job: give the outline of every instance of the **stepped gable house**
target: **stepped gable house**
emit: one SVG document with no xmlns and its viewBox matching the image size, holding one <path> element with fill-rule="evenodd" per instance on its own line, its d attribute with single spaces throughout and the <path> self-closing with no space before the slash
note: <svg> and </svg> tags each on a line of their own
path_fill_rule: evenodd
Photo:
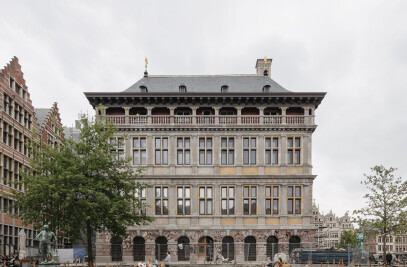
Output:
<svg viewBox="0 0 407 267">
<path fill-rule="evenodd" d="M 143 211 L 157 220 L 147 226 L 134 226 L 127 228 L 131 238 L 131 246 L 125 241 L 112 238 L 106 233 L 98 233 L 96 243 L 96 261 L 129 261 L 152 257 L 162 260 L 167 250 L 171 252 L 173 261 L 196 261 L 210 260 L 221 254 L 225 257 L 239 262 L 263 260 L 277 252 L 289 252 L 296 247 L 314 244 L 315 229 L 312 211 L 312 186 L 316 176 L 312 172 L 312 135 L 316 128 L 315 111 L 326 94 L 319 92 L 291 92 L 271 79 L 271 59 L 259 59 L 256 63 L 256 75 L 149 75 L 146 71 L 141 79 L 123 92 L 85 92 L 86 96 L 98 116 L 105 116 L 118 126 L 117 139 L 125 133 L 129 136 L 124 145 L 116 148 L 118 157 L 131 157 L 134 168 L 145 167 L 145 175 L 141 181 L 152 186 L 144 191 L 135 193 L 147 206 Z"/>
</svg>

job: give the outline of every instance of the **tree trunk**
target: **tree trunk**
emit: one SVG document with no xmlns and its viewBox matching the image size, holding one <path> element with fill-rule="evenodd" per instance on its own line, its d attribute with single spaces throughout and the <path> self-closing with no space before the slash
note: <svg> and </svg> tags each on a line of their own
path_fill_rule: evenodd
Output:
<svg viewBox="0 0 407 267">
<path fill-rule="evenodd" d="M 387 265 L 386 252 L 386 235 L 383 235 L 383 266 L 386 266 Z"/>
<path fill-rule="evenodd" d="M 88 267 L 93 267 L 94 262 L 93 257 L 93 253 L 92 238 L 93 230 L 92 232 L 91 224 L 90 220 L 87 220 L 86 223 L 86 229 L 87 245 L 88 263 Z"/>
</svg>

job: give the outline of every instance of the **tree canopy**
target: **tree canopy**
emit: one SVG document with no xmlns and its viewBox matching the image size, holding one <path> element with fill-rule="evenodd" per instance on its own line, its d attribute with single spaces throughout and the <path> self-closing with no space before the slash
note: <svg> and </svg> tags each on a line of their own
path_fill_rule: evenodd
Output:
<svg viewBox="0 0 407 267">
<path fill-rule="evenodd" d="M 374 166 L 371 170 L 373 174 L 368 175 L 364 173 L 365 179 L 362 183 L 367 187 L 368 191 L 364 196 L 366 202 L 366 206 L 353 212 L 357 215 L 356 221 L 359 225 L 362 232 L 367 236 L 374 235 L 383 237 L 383 258 L 385 258 L 386 252 L 386 237 L 392 234 L 397 234 L 406 229 L 407 195 L 407 181 L 405 181 L 400 177 L 394 177 L 393 172 L 397 169 L 390 167 L 388 169 L 381 165 L 379 166 Z"/>
<path fill-rule="evenodd" d="M 356 237 L 356 233 L 353 233 L 355 232 L 351 230 L 347 230 L 343 232 L 340 239 L 339 247 L 342 248 L 346 249 L 350 246 L 351 247 L 355 247 L 358 245 L 358 241 Z"/>
<path fill-rule="evenodd" d="M 80 121 L 79 141 L 67 140 L 64 146 L 54 147 L 44 144 L 40 149 L 38 145 L 31 144 L 33 156 L 30 162 L 31 168 L 24 169 L 22 176 L 26 188 L 25 192 L 13 190 L 12 197 L 16 199 L 16 207 L 19 211 L 18 216 L 27 224 L 32 224 L 38 226 L 45 223 L 49 224 L 52 230 L 62 232 L 66 236 L 74 240 L 86 232 L 88 254 L 91 265 L 93 262 L 93 258 L 91 238 L 95 231 L 108 231 L 114 236 L 125 237 L 127 226 L 145 224 L 153 219 L 139 212 L 144 207 L 135 194 L 136 190 L 141 190 L 147 186 L 138 182 L 142 169 L 133 170 L 129 164 L 130 159 L 120 157 L 117 153 L 117 146 L 122 146 L 124 138 L 115 137 L 116 130 L 113 124 L 101 119 L 93 120 L 83 116 Z"/>
</svg>

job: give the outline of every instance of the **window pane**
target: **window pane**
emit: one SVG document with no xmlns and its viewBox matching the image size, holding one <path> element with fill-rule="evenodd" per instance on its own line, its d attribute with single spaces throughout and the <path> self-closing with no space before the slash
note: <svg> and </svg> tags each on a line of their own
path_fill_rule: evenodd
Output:
<svg viewBox="0 0 407 267">
<path fill-rule="evenodd" d="M 234 215 L 235 213 L 235 209 L 234 205 L 235 207 L 234 202 L 236 202 L 232 199 L 230 199 L 229 202 L 229 213 L 230 215 Z"/>
<path fill-rule="evenodd" d="M 248 199 L 244 199 L 244 215 L 249 215 L 249 201 Z"/>
<path fill-rule="evenodd" d="M 229 138 L 229 148 L 233 148 L 234 146 L 234 138 Z"/>
<path fill-rule="evenodd" d="M 185 152 L 185 164 L 188 165 L 190 164 L 190 152 L 191 151 L 187 150 Z"/>
<path fill-rule="evenodd" d="M 229 165 L 233 165 L 234 163 L 234 152 L 235 151 L 231 150 L 229 152 Z"/>
<path fill-rule="evenodd" d="M 301 145 L 300 138 L 295 138 L 295 147 L 301 147 L 301 146 L 300 143 Z"/>
<path fill-rule="evenodd" d="M 137 150 L 135 151 L 133 151 L 133 164 L 135 165 L 139 165 L 140 163 L 139 155 L 139 151 Z"/>
<path fill-rule="evenodd" d="M 124 155 L 125 157 L 124 152 L 123 150 L 119 150 L 118 153 L 118 158 L 121 159 L 119 160 L 124 159 Z"/>
<path fill-rule="evenodd" d="M 205 146 L 205 139 L 203 138 L 199 138 L 199 146 L 200 148 L 204 148 Z"/>
<path fill-rule="evenodd" d="M 185 148 L 189 148 L 190 146 L 190 138 L 185 138 L 184 142 L 185 144 Z"/>
<path fill-rule="evenodd" d="M 205 163 L 205 152 L 204 150 L 200 150 L 199 153 L 199 161 L 200 165 L 204 165 Z"/>
<path fill-rule="evenodd" d="M 161 152 L 160 150 L 156 150 L 155 153 L 155 163 L 157 164 L 161 164 Z"/>
<path fill-rule="evenodd" d="M 223 215 L 227 215 L 227 200 L 225 199 L 221 201 L 221 214 Z"/>
<path fill-rule="evenodd" d="M 287 190 L 288 192 L 287 193 L 288 197 L 293 197 L 293 187 L 292 186 L 288 186 Z"/>
<path fill-rule="evenodd" d="M 296 186 L 295 189 L 295 196 L 297 197 L 301 197 L 301 187 L 300 186 Z"/>
<path fill-rule="evenodd" d="M 235 196 L 234 189 L 234 187 L 229 187 L 229 197 L 232 198 Z"/>
<path fill-rule="evenodd" d="M 211 148 L 212 146 L 212 138 L 207 138 L 207 142 L 206 145 L 207 143 L 207 148 Z"/>
<path fill-rule="evenodd" d="M 266 199 L 265 206 L 266 214 L 271 214 L 271 201 L 270 199 Z"/>
<path fill-rule="evenodd" d="M 251 187 L 251 197 L 256 197 L 257 195 L 257 188 L 255 187 Z"/>
<path fill-rule="evenodd" d="M 157 215 L 161 215 L 161 200 L 155 200 L 155 214 Z"/>
<path fill-rule="evenodd" d="M 138 148 L 139 146 L 139 139 L 137 138 L 133 138 L 133 146 L 134 148 Z"/>
<path fill-rule="evenodd" d="M 271 187 L 266 187 L 265 190 L 265 196 L 267 197 L 271 197 Z"/>
<path fill-rule="evenodd" d="M 191 207 L 190 207 L 191 205 L 190 200 L 185 200 L 185 215 L 190 215 L 191 213 Z"/>
<path fill-rule="evenodd" d="M 295 152 L 295 164 L 300 164 L 300 152 L 301 151 L 297 150 Z"/>
<path fill-rule="evenodd" d="M 146 165 L 146 150 L 142 150 L 141 153 L 141 163 L 142 165 Z"/>
<path fill-rule="evenodd" d="M 202 197 L 200 198 L 205 197 L 205 188 L 204 187 L 200 187 L 199 190 L 199 197 Z"/>
<path fill-rule="evenodd" d="M 269 150 L 265 151 L 265 164 L 271 164 L 271 152 L 272 151 Z"/>
<path fill-rule="evenodd" d="M 221 153 L 221 163 L 222 165 L 226 165 L 227 163 L 227 152 L 226 150 L 222 150 Z"/>
<path fill-rule="evenodd" d="M 168 138 L 163 138 L 162 140 L 163 148 L 167 148 L 168 146 Z"/>
<path fill-rule="evenodd" d="M 278 206 L 279 201 L 278 199 L 274 199 L 273 202 L 273 214 L 277 214 L 279 213 L 278 209 L 279 211 L 279 206 L 278 208 L 279 204 Z"/>
<path fill-rule="evenodd" d="M 227 146 L 227 138 L 222 138 L 221 141 L 221 146 L 222 148 L 226 148 Z"/>
<path fill-rule="evenodd" d="M 182 148 L 183 146 L 183 139 L 182 138 L 178 138 L 177 141 L 177 146 L 178 148 Z"/>
<path fill-rule="evenodd" d="M 243 187 L 243 193 L 244 197 L 249 197 L 249 187 Z"/>
<path fill-rule="evenodd" d="M 276 148 L 278 147 L 278 138 L 273 138 L 273 147 Z"/>
<path fill-rule="evenodd" d="M 250 164 L 256 164 L 256 150 L 251 150 L 250 153 Z"/>
<path fill-rule="evenodd" d="M 183 200 L 178 200 L 177 207 L 177 213 L 178 215 L 182 215 L 183 213 Z"/>
<path fill-rule="evenodd" d="M 160 138 L 156 138 L 155 141 L 155 146 L 156 148 L 160 148 L 161 146 L 161 139 Z"/>
<path fill-rule="evenodd" d="M 256 199 L 252 199 L 251 202 L 251 215 L 255 215 L 257 212 L 257 201 Z"/>
<path fill-rule="evenodd" d="M 271 139 L 270 138 L 266 138 L 265 141 L 265 146 L 266 148 L 270 148 L 271 146 Z"/>
<path fill-rule="evenodd" d="M 227 187 L 222 187 L 221 190 L 221 196 L 222 198 L 226 198 L 227 196 Z"/>
<path fill-rule="evenodd" d="M 288 199 L 287 206 L 287 210 L 288 214 L 293 214 L 293 201 L 292 199 Z"/>
<path fill-rule="evenodd" d="M 255 148 L 256 146 L 256 139 L 255 138 L 251 138 L 251 146 L 250 144 L 251 148 Z"/>
<path fill-rule="evenodd" d="M 297 214 L 301 214 L 301 199 L 295 199 L 295 213 Z"/>
<path fill-rule="evenodd" d="M 168 196 L 168 188 L 167 187 L 163 187 L 163 197 L 167 198 Z"/>
<path fill-rule="evenodd" d="M 182 165 L 183 163 L 183 152 L 182 150 L 178 150 L 177 153 L 177 163 L 178 165 Z"/>
<path fill-rule="evenodd" d="M 146 148 L 146 138 L 142 138 L 140 139 L 141 143 L 141 148 Z"/>
<path fill-rule="evenodd" d="M 249 138 L 244 138 L 243 141 L 243 147 L 249 147 Z"/>
<path fill-rule="evenodd" d="M 160 187 L 156 187 L 155 190 L 155 197 L 161 197 L 161 188 Z"/>
<path fill-rule="evenodd" d="M 207 200 L 207 214 L 211 215 L 212 213 L 212 200 Z"/>
<path fill-rule="evenodd" d="M 273 164 L 278 164 L 278 150 L 273 150 Z"/>
<path fill-rule="evenodd" d="M 168 151 L 167 150 L 163 150 L 163 163 L 164 165 L 168 164 Z"/>
<path fill-rule="evenodd" d="M 243 163 L 246 165 L 250 164 L 249 163 L 249 150 L 244 150 L 243 153 Z"/>
<path fill-rule="evenodd" d="M 146 197 L 146 189 L 142 189 L 141 192 L 141 197 L 144 197 L 142 198 Z"/>
<path fill-rule="evenodd" d="M 278 186 L 274 186 L 273 189 L 273 197 L 279 197 L 279 187 Z"/>
<path fill-rule="evenodd" d="M 288 138 L 287 141 L 287 146 L 289 147 L 293 147 L 293 138 Z"/>
<path fill-rule="evenodd" d="M 293 164 L 293 150 L 288 150 L 287 157 L 287 163 L 289 164 Z"/>
<path fill-rule="evenodd" d="M 177 197 L 182 198 L 183 196 L 183 188 L 182 187 L 178 187 L 177 190 Z"/>
<path fill-rule="evenodd" d="M 190 194 L 191 196 L 190 191 L 190 187 L 186 187 L 185 190 L 185 196 L 186 198 L 190 198 Z"/>
<path fill-rule="evenodd" d="M 212 151 L 210 150 L 208 151 L 207 152 L 207 160 L 206 164 L 209 165 L 213 164 L 212 163 Z"/>
<path fill-rule="evenodd" d="M 207 198 L 212 198 L 212 189 L 213 188 L 209 187 L 207 189 L 207 196 L 206 194 Z"/>
<path fill-rule="evenodd" d="M 200 200 L 199 203 L 199 211 L 201 215 L 204 215 L 205 213 L 205 200 Z"/>
<path fill-rule="evenodd" d="M 163 215 L 168 215 L 168 200 L 163 200 Z"/>
</svg>

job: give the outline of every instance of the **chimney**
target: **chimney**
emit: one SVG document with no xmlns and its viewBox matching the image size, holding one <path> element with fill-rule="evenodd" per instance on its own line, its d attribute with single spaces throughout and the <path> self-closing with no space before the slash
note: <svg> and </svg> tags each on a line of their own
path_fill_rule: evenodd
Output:
<svg viewBox="0 0 407 267">
<path fill-rule="evenodd" d="M 257 75 L 263 76 L 267 76 L 271 77 L 270 71 L 271 73 L 271 67 L 272 59 L 267 59 L 267 57 L 263 58 L 265 59 L 257 59 L 256 64 L 255 66 Z"/>
</svg>

